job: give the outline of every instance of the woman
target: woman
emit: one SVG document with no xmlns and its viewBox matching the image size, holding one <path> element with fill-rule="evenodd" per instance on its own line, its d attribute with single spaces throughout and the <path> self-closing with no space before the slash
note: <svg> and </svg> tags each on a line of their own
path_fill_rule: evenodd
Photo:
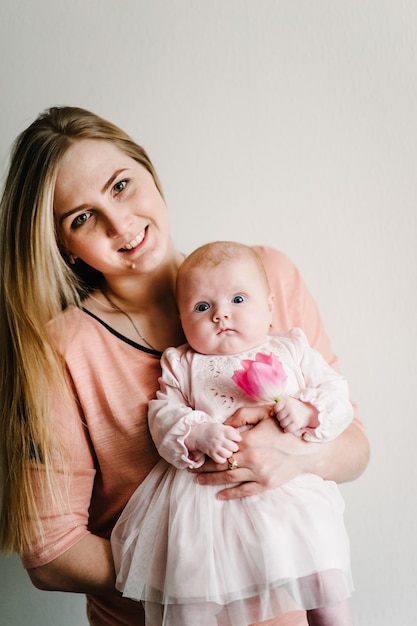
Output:
<svg viewBox="0 0 417 626">
<path fill-rule="evenodd" d="M 0 536 L 2 549 L 19 551 L 33 583 L 40 589 L 87 593 L 88 614 L 91 625 L 144 624 L 141 605 L 119 597 L 114 587 L 114 570 L 109 541 L 110 533 L 128 498 L 159 459 L 147 430 L 146 409 L 158 386 L 160 354 L 166 347 L 184 342 L 174 295 L 175 277 L 183 258 L 170 239 L 167 211 L 155 171 L 145 152 L 117 127 L 80 108 L 53 108 L 41 115 L 16 141 L 1 205 L 0 242 L 0 338 L 5 353 L 1 363 L 1 433 L 3 468 L 3 507 Z M 207 462 L 197 480 L 203 484 L 236 484 L 218 495 L 224 499 L 250 495 L 281 484 L 305 471 L 341 482 L 356 478 L 366 466 L 370 450 L 358 420 L 336 440 L 328 444 L 310 444 L 280 432 L 273 420 L 264 419 L 264 408 L 254 409 L 261 422 L 243 435 L 236 458 L 237 470 Z M 311 343 L 334 367 L 335 359 L 315 305 L 295 267 L 285 256 L 271 249 L 258 249 L 280 306 L 272 331 L 300 325 Z M 233 426 L 255 418 L 247 408 L 232 419 Z M 275 620 L 273 624 L 305 624 L 304 616 L 292 613 L 290 622 Z"/>
</svg>

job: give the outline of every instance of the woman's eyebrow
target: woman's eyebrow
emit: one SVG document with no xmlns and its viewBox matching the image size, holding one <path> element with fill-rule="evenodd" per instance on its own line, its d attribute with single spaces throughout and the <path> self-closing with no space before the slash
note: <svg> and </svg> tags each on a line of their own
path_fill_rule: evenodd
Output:
<svg viewBox="0 0 417 626">
<path fill-rule="evenodd" d="M 122 172 L 127 171 L 127 168 L 123 168 L 118 170 L 112 174 L 108 180 L 104 185 L 102 189 L 102 193 L 105 193 L 114 181 Z"/>
<path fill-rule="evenodd" d="M 104 194 L 109 188 L 117 177 L 122 173 L 129 170 L 127 168 L 121 168 L 113 173 L 104 185 L 101 191 Z M 89 205 L 85 203 L 80 205 L 69 210 L 59 217 L 60 224 L 68 217 L 74 213 L 87 209 Z"/>
<path fill-rule="evenodd" d="M 90 206 L 87 204 L 83 204 L 81 205 L 73 208 L 69 210 L 62 214 L 59 218 L 59 223 L 62 224 L 62 223 L 65 219 L 73 214 L 86 209 Z"/>
</svg>

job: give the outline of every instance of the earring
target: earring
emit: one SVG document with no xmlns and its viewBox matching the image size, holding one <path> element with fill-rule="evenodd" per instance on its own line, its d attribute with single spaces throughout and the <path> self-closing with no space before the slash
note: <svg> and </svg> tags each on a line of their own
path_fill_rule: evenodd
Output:
<svg viewBox="0 0 417 626">
<path fill-rule="evenodd" d="M 69 253 L 68 256 L 69 263 L 72 265 L 75 265 L 75 259 L 72 253 Z"/>
</svg>

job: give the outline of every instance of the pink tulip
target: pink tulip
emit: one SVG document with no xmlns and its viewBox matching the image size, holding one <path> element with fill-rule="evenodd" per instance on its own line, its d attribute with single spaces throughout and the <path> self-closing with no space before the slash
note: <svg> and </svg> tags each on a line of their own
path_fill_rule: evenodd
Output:
<svg viewBox="0 0 417 626">
<path fill-rule="evenodd" d="M 273 354 L 269 354 L 257 353 L 254 360 L 242 360 L 241 364 L 244 369 L 235 371 L 231 379 L 248 395 L 256 401 L 268 403 L 279 400 L 279 396 L 282 390 L 283 384 L 287 377 L 281 361 Z"/>
</svg>

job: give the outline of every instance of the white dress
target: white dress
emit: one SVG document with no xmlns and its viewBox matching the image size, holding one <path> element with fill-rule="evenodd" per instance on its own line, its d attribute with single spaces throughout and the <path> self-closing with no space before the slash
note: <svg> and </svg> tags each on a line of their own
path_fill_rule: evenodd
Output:
<svg viewBox="0 0 417 626">
<path fill-rule="evenodd" d="M 349 542 L 343 521 L 344 502 L 335 483 L 311 474 L 304 474 L 278 488 L 237 500 L 221 501 L 216 498 L 220 486 L 199 486 L 194 475 L 184 470 L 200 465 L 190 459 L 184 443 L 192 424 L 210 421 L 223 421 L 241 406 L 254 403 L 230 378 L 243 359 L 253 359 L 258 352 L 277 354 L 287 375 L 283 393 L 310 403 L 318 409 L 320 425 L 315 429 L 306 428 L 299 435 L 310 441 L 327 441 L 337 436 L 353 420 L 346 381 L 329 366 L 317 351 L 310 348 L 301 330 L 293 329 L 284 335 L 269 338 L 262 346 L 240 355 L 226 356 L 206 356 L 195 353 L 187 345 L 168 349 L 163 355 L 161 386 L 156 399 L 150 402 L 149 421 L 151 432 L 160 454 L 164 457 L 135 491 L 114 528 L 111 539 L 117 577 L 116 586 L 124 595 L 144 603 L 147 626 L 181 626 L 202 625 L 243 626 L 273 618 L 291 610 L 316 608 L 344 600 L 350 596 L 353 588 L 350 570 Z"/>
</svg>

